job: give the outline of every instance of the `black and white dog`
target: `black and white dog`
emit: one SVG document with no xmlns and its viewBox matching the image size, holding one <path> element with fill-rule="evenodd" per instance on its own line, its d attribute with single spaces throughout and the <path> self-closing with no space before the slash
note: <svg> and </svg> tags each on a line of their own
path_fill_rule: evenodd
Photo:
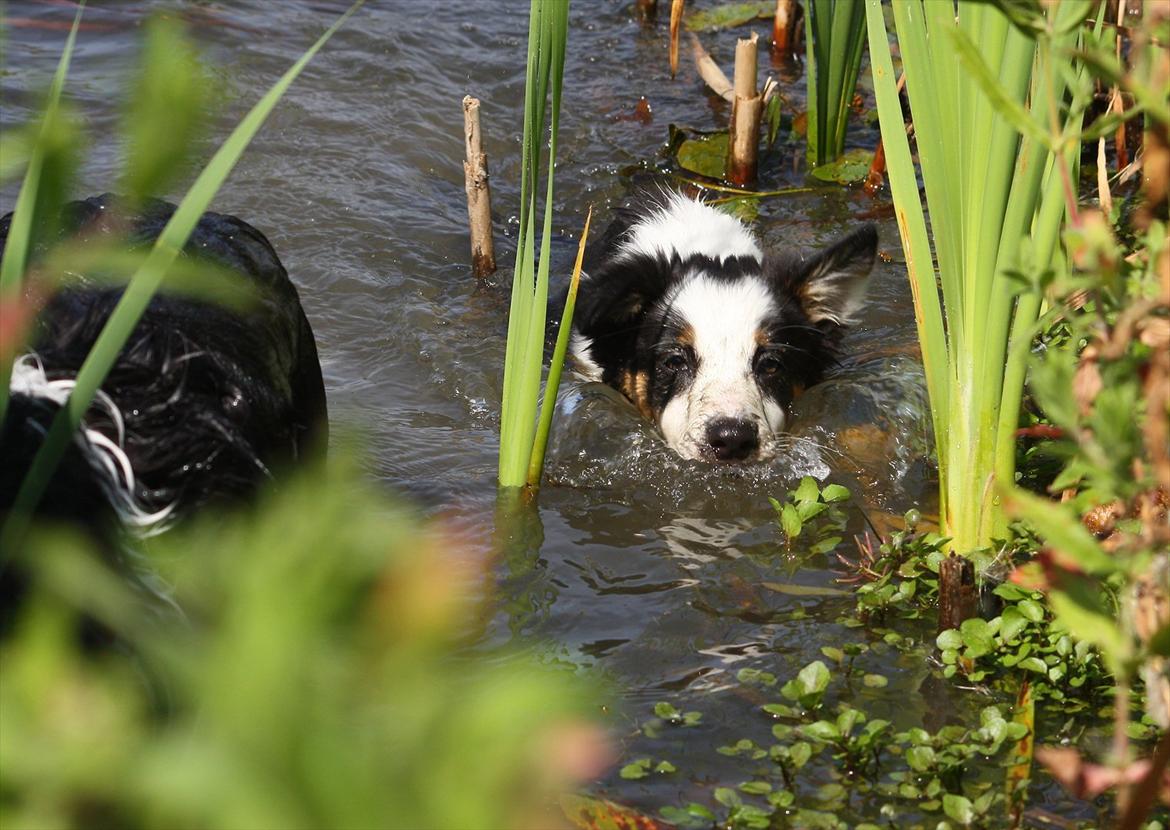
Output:
<svg viewBox="0 0 1170 830">
<path fill-rule="evenodd" d="M 662 191 L 637 196 L 630 207 L 621 209 L 594 250 L 601 250 L 583 272 L 573 326 L 572 351 L 585 376 L 611 385 L 623 393 L 645 417 L 656 423 L 669 446 L 683 457 L 724 462 L 750 462 L 770 458 L 789 417 L 789 405 L 805 388 L 820 381 L 836 360 L 840 336 L 860 310 L 877 246 L 876 228 L 866 224 L 813 257 L 765 253 L 753 233 L 734 217 L 676 192 Z"/>
<path fill-rule="evenodd" d="M 204 213 L 183 252 L 183 260 L 206 263 L 250 287 L 251 301 L 239 308 L 176 293 L 158 293 L 152 300 L 103 385 L 37 510 L 40 517 L 77 524 L 101 541 L 126 528 L 147 534 L 210 502 L 230 503 L 245 499 L 274 474 L 326 442 L 326 400 L 314 337 L 296 290 L 268 240 L 254 227 L 231 215 Z M 52 420 L 68 396 L 77 372 L 123 292 L 121 286 L 84 281 L 70 283 L 52 296 L 36 318 L 28 353 L 14 361 L 10 386 L 11 396 L 0 436 L 0 522 L 11 507 L 18 488 Z M 155 199 L 129 213 L 123 212 L 116 197 L 108 194 L 68 204 L 62 215 L 62 236 L 83 243 L 121 238 L 130 250 L 148 251 L 176 208 Z M 5 244 L 12 215 L 0 219 L 0 245 Z"/>
</svg>

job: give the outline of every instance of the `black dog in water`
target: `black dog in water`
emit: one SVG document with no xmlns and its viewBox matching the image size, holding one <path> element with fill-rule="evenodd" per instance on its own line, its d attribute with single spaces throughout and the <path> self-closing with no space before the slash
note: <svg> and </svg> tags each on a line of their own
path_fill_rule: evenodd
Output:
<svg viewBox="0 0 1170 830">
<path fill-rule="evenodd" d="M 326 401 L 314 337 L 291 281 L 268 240 L 251 225 L 231 215 L 204 213 L 185 248 L 183 256 L 206 263 L 247 283 L 255 296 L 240 309 L 173 293 L 157 293 L 124 347 L 39 506 L 37 517 L 76 524 L 109 550 L 124 530 L 150 534 L 204 504 L 241 502 L 267 479 L 327 441 Z M 28 353 L 15 360 L 10 387 L 12 393 L 0 437 L 0 522 L 5 517 L 47 429 L 72 387 L 72 381 L 123 292 L 121 286 L 72 283 L 52 296 L 37 318 Z M 107 194 L 67 205 L 62 216 L 63 235 L 82 241 L 120 236 L 132 250 L 148 251 L 176 208 L 154 199 L 127 216 L 119 212 L 119 199 Z M 20 568 L 7 567 L 0 577 L 0 601 L 5 607 L 21 589 Z M 0 219 L 0 247 L 6 243 L 12 215 Z"/>
</svg>

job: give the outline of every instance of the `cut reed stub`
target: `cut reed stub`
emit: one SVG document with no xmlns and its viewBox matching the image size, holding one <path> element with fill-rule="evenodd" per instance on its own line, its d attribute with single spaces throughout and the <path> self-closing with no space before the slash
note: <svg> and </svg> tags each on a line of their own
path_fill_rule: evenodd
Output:
<svg viewBox="0 0 1170 830">
<path fill-rule="evenodd" d="M 963 621 L 975 616 L 978 603 L 978 595 L 976 586 L 974 562 L 969 558 L 951 554 L 939 563 L 938 632 L 959 628 Z"/>
<path fill-rule="evenodd" d="M 482 148 L 479 112 L 480 100 L 466 95 L 463 100 L 466 159 L 464 163 L 466 196 L 467 194 L 473 274 L 480 279 L 496 272 L 491 216 L 491 199 L 487 157 Z"/>
<path fill-rule="evenodd" d="M 798 39 L 798 27 L 801 15 L 801 9 L 796 0 L 777 0 L 773 29 L 773 51 L 781 53 L 790 53 L 799 48 Z"/>
<path fill-rule="evenodd" d="M 734 78 L 734 94 L 730 124 L 729 154 L 726 165 L 726 180 L 736 186 L 748 186 L 756 182 L 761 118 L 763 110 L 763 97 L 757 89 L 757 47 L 758 35 L 753 33 L 750 37 L 737 42 Z"/>
</svg>

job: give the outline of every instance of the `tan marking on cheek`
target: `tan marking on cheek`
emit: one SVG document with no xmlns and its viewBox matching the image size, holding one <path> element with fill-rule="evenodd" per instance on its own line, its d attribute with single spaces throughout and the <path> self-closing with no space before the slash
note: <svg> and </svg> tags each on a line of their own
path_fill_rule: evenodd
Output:
<svg viewBox="0 0 1170 830">
<path fill-rule="evenodd" d="M 648 419 L 653 419 L 653 413 L 649 397 L 649 380 L 648 375 L 645 371 L 634 372 L 627 370 L 621 373 L 618 378 L 618 388 L 635 406 L 642 415 Z"/>
<path fill-rule="evenodd" d="M 803 385 L 798 384 L 794 384 L 792 388 L 792 396 L 794 400 L 799 397 L 804 393 L 805 389 Z"/>
</svg>

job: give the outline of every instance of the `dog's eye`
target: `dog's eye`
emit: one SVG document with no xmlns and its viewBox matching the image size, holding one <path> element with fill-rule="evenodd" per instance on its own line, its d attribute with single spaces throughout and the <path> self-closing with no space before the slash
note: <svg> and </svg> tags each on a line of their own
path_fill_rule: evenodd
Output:
<svg viewBox="0 0 1170 830">
<path fill-rule="evenodd" d="M 681 370 L 687 367 L 689 361 L 685 352 L 681 351 L 674 351 L 664 354 L 660 359 L 659 364 L 662 369 L 673 372 Z"/>
<path fill-rule="evenodd" d="M 755 368 L 756 373 L 762 376 L 770 376 L 775 374 L 783 367 L 780 359 L 777 355 L 769 353 L 764 353 L 757 358 Z"/>
</svg>

